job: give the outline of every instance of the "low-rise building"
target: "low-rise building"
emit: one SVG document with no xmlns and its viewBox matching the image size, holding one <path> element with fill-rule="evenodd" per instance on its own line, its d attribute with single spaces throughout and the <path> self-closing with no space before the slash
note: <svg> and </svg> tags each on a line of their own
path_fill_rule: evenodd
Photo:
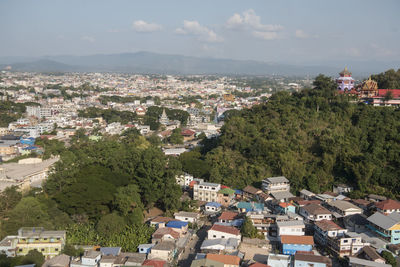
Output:
<svg viewBox="0 0 400 267">
<path fill-rule="evenodd" d="M 267 178 L 262 181 L 262 189 L 268 194 L 279 192 L 288 191 L 290 191 L 290 184 L 289 180 L 285 177 L 283 176 L 279 176 L 281 177 L 273 177 Z"/>
<path fill-rule="evenodd" d="M 204 207 L 205 207 L 205 211 L 209 213 L 216 213 L 220 211 L 221 211 L 221 204 L 216 202 L 209 202 L 207 203 L 206 203 Z"/>
<path fill-rule="evenodd" d="M 236 227 L 218 225 L 214 224 L 208 231 L 208 239 L 213 239 L 230 238 L 234 238 L 239 240 L 240 241 L 241 240 L 241 236 L 240 232 Z"/>
<path fill-rule="evenodd" d="M 379 237 L 392 244 L 400 244 L 400 213 L 396 212 L 391 213 L 387 215 L 380 212 L 377 212 L 367 218 L 369 224 L 366 226 L 370 229 Z"/>
<path fill-rule="evenodd" d="M 294 261 L 293 266 L 296 267 L 311 267 L 309 266 L 318 267 L 332 267 L 332 260 L 328 257 L 321 256 L 317 255 L 306 254 L 296 253 L 294 256 Z"/>
<path fill-rule="evenodd" d="M 200 217 L 200 214 L 195 212 L 187 212 L 181 211 L 174 214 L 174 218 L 181 221 L 193 223 L 197 223 Z"/>
<path fill-rule="evenodd" d="M 313 236 L 302 236 L 284 235 L 279 236 L 281 237 L 282 253 L 286 255 L 293 255 L 300 251 L 301 252 L 309 252 L 313 249 L 314 243 Z"/>
<path fill-rule="evenodd" d="M 369 243 L 363 243 L 361 236 L 347 235 L 347 230 L 342 228 L 335 223 L 327 220 L 315 222 L 315 228 L 314 235 L 315 241 L 321 245 L 326 247 L 332 251 L 332 252 L 341 257 L 345 256 L 349 256 L 357 254 L 364 246 L 368 246 Z"/>
<path fill-rule="evenodd" d="M 394 212 L 400 212 L 400 202 L 395 200 L 390 199 L 386 199 L 388 200 L 385 200 L 375 203 L 375 206 L 378 212 L 380 212 L 386 215 L 387 215 Z"/>
<path fill-rule="evenodd" d="M 153 247 L 148 255 L 148 259 L 159 259 L 164 260 L 168 262 L 171 262 L 175 256 L 177 252 L 177 250 L 174 242 L 167 241 L 163 241 L 163 242 L 158 243 Z"/>
<path fill-rule="evenodd" d="M 332 214 L 329 210 L 322 206 L 317 204 L 310 204 L 299 208 L 299 214 L 304 217 L 307 222 L 312 222 L 324 220 L 332 220 Z"/>
<path fill-rule="evenodd" d="M 332 201 L 328 203 L 329 206 L 332 211 L 337 213 L 341 216 L 343 217 L 356 214 L 362 214 L 362 209 L 351 203 L 347 201 L 343 200 L 335 200 L 337 201 Z"/>
<path fill-rule="evenodd" d="M 277 232 L 278 236 L 285 235 L 297 236 L 301 236 L 305 235 L 305 225 L 303 221 L 297 220 L 289 220 L 287 221 L 279 221 L 275 224 L 277 224 Z"/>
</svg>

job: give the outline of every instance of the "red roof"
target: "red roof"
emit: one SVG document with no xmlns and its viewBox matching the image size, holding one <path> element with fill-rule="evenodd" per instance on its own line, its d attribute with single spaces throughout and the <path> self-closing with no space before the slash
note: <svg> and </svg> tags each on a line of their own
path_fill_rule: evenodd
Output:
<svg viewBox="0 0 400 267">
<path fill-rule="evenodd" d="M 400 209 L 400 202 L 391 199 L 387 199 L 389 200 L 386 200 L 379 202 L 375 204 L 376 207 L 382 210 L 393 210 Z"/>
<path fill-rule="evenodd" d="M 211 254 L 207 254 L 206 257 L 208 259 L 223 263 L 225 264 L 223 265 L 235 265 L 239 266 L 240 260 L 239 256 L 229 255 Z"/>
<path fill-rule="evenodd" d="M 186 136 L 191 136 L 195 134 L 195 132 L 191 130 L 187 129 L 181 131 L 181 135 Z"/>
<path fill-rule="evenodd" d="M 170 235 L 175 239 L 179 239 L 180 235 L 177 231 L 175 231 L 172 229 L 168 227 L 163 227 L 165 228 L 159 228 L 153 233 L 152 237 L 156 239 L 160 239 L 164 237 L 164 235 Z"/>
<path fill-rule="evenodd" d="M 393 98 L 400 98 L 400 89 L 378 89 L 378 97 L 385 97 L 386 93 L 389 91 L 393 92 L 392 93 Z"/>
<path fill-rule="evenodd" d="M 310 245 L 314 245 L 314 243 L 313 236 L 299 236 L 285 235 L 281 235 L 281 243 L 284 244 L 297 244 Z"/>
<path fill-rule="evenodd" d="M 302 201 L 297 201 L 298 205 L 301 206 L 305 206 L 309 204 L 317 204 L 317 205 L 321 204 L 321 201 L 319 200 L 300 200 Z"/>
<path fill-rule="evenodd" d="M 160 260 L 145 260 L 142 264 L 142 266 L 147 266 L 160 267 L 164 267 L 166 265 L 166 261 Z"/>
<path fill-rule="evenodd" d="M 286 208 L 290 206 L 294 206 L 292 204 L 284 202 L 280 202 L 282 203 L 279 203 L 279 206 L 283 208 Z"/>
<path fill-rule="evenodd" d="M 320 220 L 322 221 L 317 221 L 316 220 L 315 225 L 324 231 L 342 230 L 344 229 L 342 228 L 335 223 L 331 221 L 327 220 Z"/>
<path fill-rule="evenodd" d="M 212 230 L 227 233 L 235 235 L 239 235 L 240 233 L 240 232 L 237 228 L 229 226 L 225 226 L 214 224 L 211 228 L 210 230 Z"/>
<path fill-rule="evenodd" d="M 234 220 L 238 215 L 238 213 L 229 211 L 226 211 L 222 212 L 218 219 L 221 220 Z"/>
</svg>

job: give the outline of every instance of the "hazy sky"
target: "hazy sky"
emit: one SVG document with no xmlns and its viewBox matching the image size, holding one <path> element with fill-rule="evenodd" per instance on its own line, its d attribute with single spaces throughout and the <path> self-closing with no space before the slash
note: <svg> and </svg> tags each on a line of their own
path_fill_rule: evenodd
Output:
<svg viewBox="0 0 400 267">
<path fill-rule="evenodd" d="M 254 1 L 216 0 L 178 1 L 162 0 L 158 1 L 112 0 L 105 1 L 101 0 L 0 0 L 0 56 L 34 56 L 71 54 L 80 55 L 145 51 L 185 55 L 295 63 L 321 63 L 333 60 L 337 61 L 345 59 L 358 60 L 400 61 L 400 0 L 296 0 L 266 0 Z"/>
</svg>

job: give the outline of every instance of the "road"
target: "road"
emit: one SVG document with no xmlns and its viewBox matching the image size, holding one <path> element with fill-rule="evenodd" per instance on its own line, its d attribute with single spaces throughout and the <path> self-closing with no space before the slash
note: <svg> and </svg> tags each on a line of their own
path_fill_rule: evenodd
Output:
<svg viewBox="0 0 400 267">
<path fill-rule="evenodd" d="M 196 253 L 200 252 L 200 248 L 207 235 L 208 226 L 202 226 L 204 227 L 200 228 L 190 241 L 185 249 L 185 251 L 181 254 L 180 259 L 178 262 L 178 266 L 185 267 L 190 266 L 196 255 Z"/>
</svg>

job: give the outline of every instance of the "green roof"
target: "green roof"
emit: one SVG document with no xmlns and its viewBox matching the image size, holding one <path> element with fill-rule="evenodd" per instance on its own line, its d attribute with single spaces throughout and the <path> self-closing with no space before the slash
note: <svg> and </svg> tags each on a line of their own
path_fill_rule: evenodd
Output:
<svg viewBox="0 0 400 267">
<path fill-rule="evenodd" d="M 232 189 L 228 188 L 223 188 L 225 189 L 221 189 L 218 193 L 229 195 L 232 195 L 236 192 Z"/>
</svg>

